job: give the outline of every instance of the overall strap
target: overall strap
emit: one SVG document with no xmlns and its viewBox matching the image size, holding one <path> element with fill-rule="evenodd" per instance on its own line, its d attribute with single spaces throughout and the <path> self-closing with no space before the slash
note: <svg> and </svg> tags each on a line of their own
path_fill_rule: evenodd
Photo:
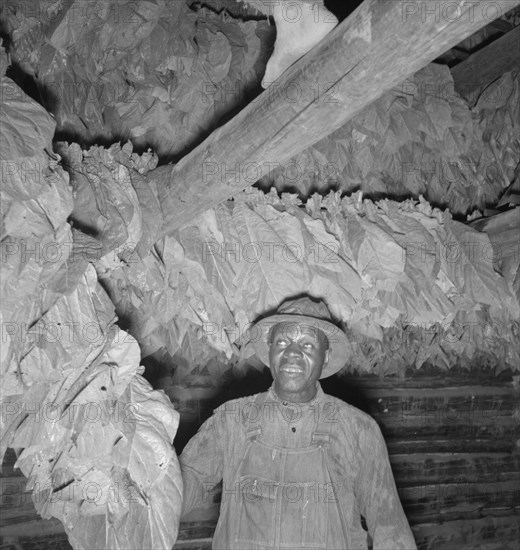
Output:
<svg viewBox="0 0 520 550">
<path fill-rule="evenodd" d="M 260 436 L 262 432 L 262 428 L 261 425 L 264 413 L 264 405 L 266 397 L 266 393 L 258 393 L 255 397 L 253 401 L 247 403 L 249 410 L 244 412 L 247 414 L 246 423 L 246 436 L 248 440 L 253 440 Z"/>
<path fill-rule="evenodd" d="M 345 524 L 347 516 L 345 512 L 344 505 L 341 496 L 336 495 L 336 491 L 341 491 L 342 485 L 337 482 L 331 463 L 328 450 L 331 444 L 331 435 L 334 425 L 340 420 L 336 417 L 339 409 L 338 403 L 326 394 L 323 402 L 319 404 L 319 410 L 314 412 L 318 415 L 315 417 L 317 420 L 316 427 L 312 435 L 312 443 L 318 446 L 323 451 L 324 462 L 323 462 L 327 476 L 334 491 L 335 501 L 339 511 L 341 529 L 344 539 L 345 548 L 351 548 L 351 538 Z"/>
<path fill-rule="evenodd" d="M 323 402 L 319 403 L 314 413 L 317 421 L 316 426 L 311 436 L 311 443 L 316 445 L 327 448 L 330 444 L 330 434 L 332 430 L 333 423 L 335 422 L 335 414 L 337 407 L 337 405 L 334 400 L 327 399 L 327 395 Z"/>
</svg>

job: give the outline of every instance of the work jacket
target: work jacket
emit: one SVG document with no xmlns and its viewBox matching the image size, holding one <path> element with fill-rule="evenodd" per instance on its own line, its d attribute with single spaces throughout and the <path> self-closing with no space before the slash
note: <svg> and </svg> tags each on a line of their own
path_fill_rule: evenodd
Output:
<svg viewBox="0 0 520 550">
<path fill-rule="evenodd" d="M 325 394 L 318 382 L 316 396 L 308 403 L 293 403 L 282 401 L 271 386 L 268 392 L 230 401 L 219 407 L 187 445 L 180 458 L 184 487 L 183 515 L 210 498 L 217 483 L 223 481 L 220 514 L 213 540 L 213 548 L 222 550 L 313 549 L 321 548 L 343 550 L 368 548 L 368 537 L 372 538 L 373 550 L 415 549 L 416 545 L 398 497 L 384 441 L 377 423 L 368 415 L 336 398 Z"/>
</svg>

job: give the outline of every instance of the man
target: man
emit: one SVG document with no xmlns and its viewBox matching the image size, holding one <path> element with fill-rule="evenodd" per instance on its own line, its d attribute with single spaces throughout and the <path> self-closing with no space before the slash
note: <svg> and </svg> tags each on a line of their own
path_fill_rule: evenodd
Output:
<svg viewBox="0 0 520 550">
<path fill-rule="evenodd" d="M 180 458 L 184 484 L 183 514 L 188 513 L 222 479 L 223 485 L 220 514 L 213 540 L 213 548 L 221 550 L 321 548 L 343 550 L 368 548 L 368 535 L 361 525 L 363 515 L 375 550 L 416 549 L 415 543 L 399 500 L 382 435 L 375 421 L 363 412 L 323 392 L 318 380 L 332 375 L 344 365 L 348 343 L 346 334 L 329 321 L 330 315 L 324 303 L 302 298 L 282 304 L 276 315 L 265 318 L 255 325 L 257 332 L 252 342 L 260 359 L 270 366 L 274 382 L 268 392 L 230 401 L 219 407 L 189 442 Z"/>
</svg>

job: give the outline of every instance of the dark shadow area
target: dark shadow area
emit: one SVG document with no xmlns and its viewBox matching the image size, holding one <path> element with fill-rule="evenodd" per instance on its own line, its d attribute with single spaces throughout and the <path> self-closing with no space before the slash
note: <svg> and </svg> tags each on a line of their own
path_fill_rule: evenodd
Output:
<svg viewBox="0 0 520 550">
<path fill-rule="evenodd" d="M 52 102 L 51 93 L 32 76 L 23 71 L 19 64 L 13 63 L 6 69 L 6 76 L 12 80 L 21 90 L 35 101 L 41 105 L 48 111 L 48 107 Z M 10 42 L 8 37 L 4 39 L 4 44 Z"/>
<path fill-rule="evenodd" d="M 188 145 L 175 155 L 159 157 L 159 166 L 177 162 L 206 140 L 213 132 L 231 120 L 264 91 L 260 84 L 265 68 L 273 50 L 276 37 L 275 25 L 264 25 L 257 28 L 257 35 L 260 39 L 261 49 L 253 69 L 257 75 L 257 79 L 245 87 L 241 81 L 236 84 L 240 84 L 236 102 L 229 105 L 226 112 L 216 117 L 208 128 L 198 134 Z M 220 14 L 226 13 L 231 18 L 244 21 L 265 21 L 266 17 L 262 15 L 253 15 L 249 12 L 244 16 L 243 11 L 248 8 L 242 3 L 231 7 L 228 3 L 209 2 L 195 2 L 189 6 L 195 13 L 201 8 L 209 9 L 215 13 Z M 231 11 L 234 7 L 237 11 L 236 15 Z M 235 94 L 235 90 L 230 90 L 229 94 Z"/>
<path fill-rule="evenodd" d="M 24 93 L 39 104 L 56 119 L 57 124 L 55 134 L 53 138 L 54 143 L 59 142 L 78 143 L 82 149 L 87 149 L 94 145 L 108 148 L 115 143 L 124 143 L 130 140 L 130 135 L 128 132 L 115 135 L 109 127 L 106 134 L 102 134 L 98 132 L 93 134 L 85 123 L 83 126 L 84 134 L 78 128 L 66 127 L 60 127 L 60 101 L 58 97 L 51 87 L 45 85 L 32 75 L 28 74 L 18 63 L 14 62 L 6 69 L 6 76 L 12 80 Z M 133 151 L 142 154 L 148 150 L 149 145 L 144 145 L 139 147 L 134 146 Z M 0 33 L 0 38 L 2 38 L 5 47 L 8 51 L 9 37 Z M 107 135 L 110 130 L 110 136 Z"/>
<path fill-rule="evenodd" d="M 57 127 L 53 140 L 55 142 L 62 142 L 75 143 L 79 144 L 81 148 L 87 150 L 92 146 L 100 146 L 108 149 L 111 145 L 119 143 L 124 144 L 132 140 L 129 132 L 121 133 L 117 135 L 112 134 L 109 138 L 106 134 L 92 134 L 86 125 L 85 130 L 89 136 L 82 135 L 75 129 L 69 127 L 65 128 Z M 147 152 L 150 147 L 149 145 L 137 146 L 132 141 L 132 146 L 133 152 L 141 155 Z"/>
<path fill-rule="evenodd" d="M 362 390 L 356 386 L 355 381 L 340 375 L 335 375 L 320 381 L 322 388 L 325 393 L 333 396 L 359 409 L 368 414 L 370 414 L 370 409 L 368 401 Z"/>
<path fill-rule="evenodd" d="M 177 154 L 169 156 L 159 156 L 159 161 L 158 166 L 170 164 L 175 164 L 201 144 L 215 131 L 231 120 L 237 115 L 252 101 L 264 91 L 261 87 L 259 82 L 246 88 L 240 95 L 240 101 L 232 107 L 224 114 L 216 119 L 206 130 L 202 131 L 198 134 L 197 138 L 193 140 Z M 148 150 L 149 146 L 143 146 L 139 147 L 134 147 L 134 152 L 141 154 Z"/>
<path fill-rule="evenodd" d="M 269 193 L 270 189 L 274 187 L 280 196 L 281 193 L 288 193 L 297 195 L 302 202 L 306 202 L 313 194 L 318 194 L 324 197 L 328 195 L 331 192 L 342 191 L 340 185 L 337 181 L 331 182 L 329 186 L 323 187 L 311 186 L 306 192 L 302 192 L 302 190 L 295 185 L 287 185 L 282 188 L 278 188 L 270 183 L 264 183 L 260 180 L 251 186 L 258 189 L 266 194 Z M 344 195 L 352 194 L 359 190 L 359 187 L 342 193 Z"/>
<path fill-rule="evenodd" d="M 324 188 L 311 188 L 308 192 L 303 193 L 295 186 L 289 185 L 282 188 L 263 183 L 258 182 L 251 186 L 267 194 L 273 186 L 280 197 L 284 193 L 296 194 L 304 205 L 315 194 L 325 197 L 331 192 L 341 192 L 340 198 L 349 197 L 353 195 L 359 191 L 363 191 L 363 198 L 371 201 L 374 203 L 385 200 L 389 200 L 401 203 L 411 200 L 419 201 L 419 195 L 414 195 L 407 190 L 404 192 L 399 189 L 394 194 L 390 188 L 386 192 L 366 192 L 358 185 L 347 190 L 343 190 L 340 183 L 336 182 Z M 440 202 L 434 201 L 426 192 L 419 194 L 424 196 L 432 208 L 436 208 L 442 210 L 449 210 L 449 201 Z M 473 208 L 463 213 L 451 212 L 453 219 L 462 223 L 467 223 L 467 216 Z M 484 205 L 485 208 L 495 208 L 495 202 L 490 202 Z M 509 207 L 504 207 L 500 210 L 505 211 Z"/>
<path fill-rule="evenodd" d="M 355 0 L 347 2 L 344 0 L 325 0 L 325 6 L 338 18 L 340 22 L 347 18 L 358 7 L 363 3 L 363 0 Z"/>
</svg>

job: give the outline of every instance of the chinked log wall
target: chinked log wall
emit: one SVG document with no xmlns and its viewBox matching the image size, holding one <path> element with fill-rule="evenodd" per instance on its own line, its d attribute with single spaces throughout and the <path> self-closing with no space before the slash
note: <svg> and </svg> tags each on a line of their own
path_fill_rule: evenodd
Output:
<svg viewBox="0 0 520 550">
<path fill-rule="evenodd" d="M 420 549 L 437 550 L 503 550 L 517 548 L 520 532 L 520 379 L 504 373 L 496 377 L 481 371 L 466 373 L 428 373 L 420 371 L 402 380 L 392 378 L 346 377 L 329 385 L 324 380 L 324 390 L 339 396 L 370 413 L 379 423 L 385 436 L 399 492 Z M 41 520 L 36 513 L 29 493 L 25 491 L 25 481 L 13 467 L 13 452 L 5 460 L 1 480 L 1 549 L 6 550 L 23 550 L 41 548 L 66 549 L 70 548 L 58 520 Z M 175 549 L 210 549 L 214 522 L 182 524 Z"/>
</svg>

